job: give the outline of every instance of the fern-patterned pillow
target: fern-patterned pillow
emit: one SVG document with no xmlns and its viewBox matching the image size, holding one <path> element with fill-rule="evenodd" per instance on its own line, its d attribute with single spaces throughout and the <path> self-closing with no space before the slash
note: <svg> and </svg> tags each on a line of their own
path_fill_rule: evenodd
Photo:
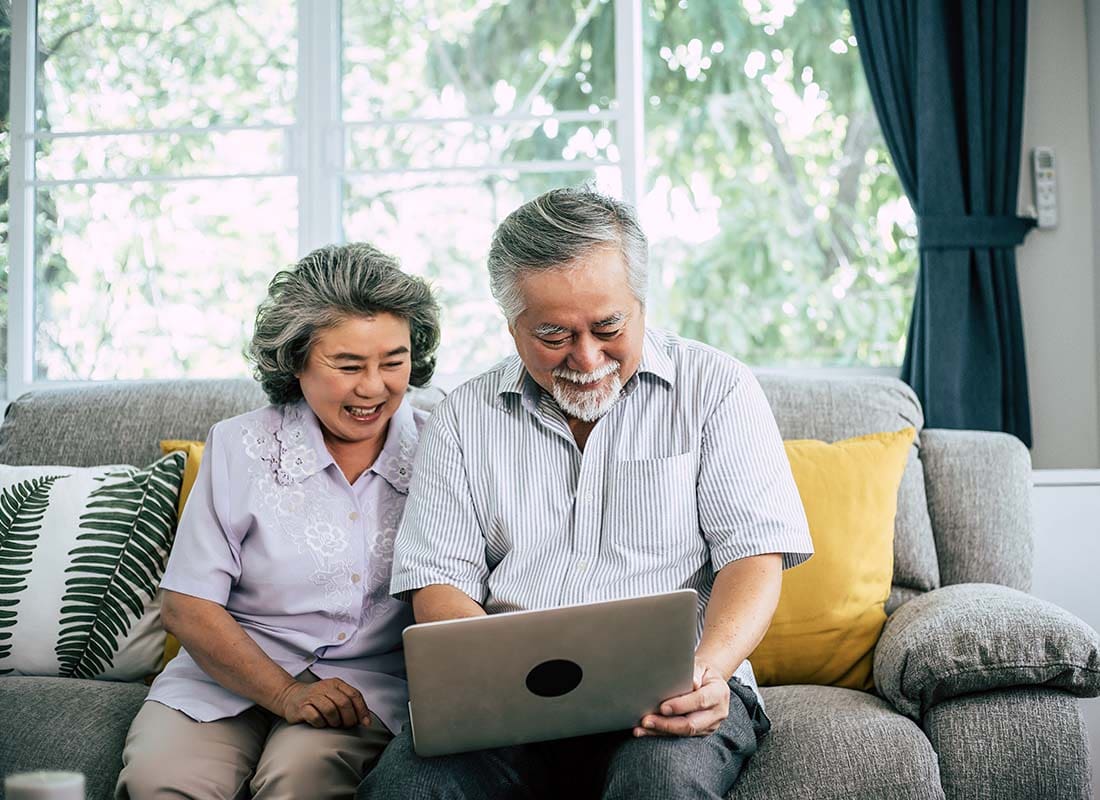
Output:
<svg viewBox="0 0 1100 800">
<path fill-rule="evenodd" d="M 82 468 L 0 466 L 0 673 L 134 680 L 155 671 L 162 653 L 165 635 L 159 621 L 160 599 L 158 587 L 175 533 L 178 499 L 186 455 L 175 451 L 143 470 L 128 466 Z"/>
</svg>

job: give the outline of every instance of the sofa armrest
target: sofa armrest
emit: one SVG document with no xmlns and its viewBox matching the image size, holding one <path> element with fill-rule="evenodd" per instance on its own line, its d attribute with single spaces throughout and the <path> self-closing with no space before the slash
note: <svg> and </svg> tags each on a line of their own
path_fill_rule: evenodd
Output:
<svg viewBox="0 0 1100 800">
<path fill-rule="evenodd" d="M 967 695 L 936 704 L 924 717 L 922 727 L 936 753 L 942 787 L 947 800 L 1087 800 L 1091 798 L 1088 738 L 1079 700 L 1062 690 L 1039 687 L 1022 687 Z"/>
<path fill-rule="evenodd" d="M 1002 433 L 976 431 L 925 429 L 920 435 L 927 502 L 938 557 L 941 585 L 968 583 L 995 583 L 1026 591 L 1030 589 L 1033 558 L 1031 487 L 1032 477 L 1029 451 L 1018 438 Z"/>
<path fill-rule="evenodd" d="M 934 590 L 903 605 L 887 621 L 874 653 L 874 678 L 877 690 L 903 714 L 919 721 L 932 706 L 944 700 L 981 691 L 1022 686 L 1047 686 L 1086 698 L 1100 694 L 1100 635 L 1079 618 L 1055 605 L 1007 587 L 989 584 L 961 584 Z"/>
</svg>

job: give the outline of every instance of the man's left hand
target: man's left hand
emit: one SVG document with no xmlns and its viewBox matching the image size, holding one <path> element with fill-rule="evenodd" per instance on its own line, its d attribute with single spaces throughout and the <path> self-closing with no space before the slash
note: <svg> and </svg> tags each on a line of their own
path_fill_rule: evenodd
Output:
<svg viewBox="0 0 1100 800">
<path fill-rule="evenodd" d="M 693 690 L 686 694 L 663 701 L 659 707 L 657 713 L 647 714 L 633 730 L 633 736 L 704 736 L 714 732 L 726 718 L 729 712 L 730 690 L 726 681 L 718 671 L 696 659 L 693 680 Z"/>
</svg>

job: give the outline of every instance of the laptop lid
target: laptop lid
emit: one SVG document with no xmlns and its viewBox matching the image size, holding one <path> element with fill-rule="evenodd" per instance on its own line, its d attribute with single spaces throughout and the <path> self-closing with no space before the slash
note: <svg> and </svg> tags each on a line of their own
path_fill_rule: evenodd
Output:
<svg viewBox="0 0 1100 800">
<path fill-rule="evenodd" d="M 644 597 L 414 625 L 403 631 L 415 752 L 422 756 L 446 754 L 632 728 L 665 699 L 691 691 L 698 602 L 696 592 L 689 589 Z"/>
</svg>

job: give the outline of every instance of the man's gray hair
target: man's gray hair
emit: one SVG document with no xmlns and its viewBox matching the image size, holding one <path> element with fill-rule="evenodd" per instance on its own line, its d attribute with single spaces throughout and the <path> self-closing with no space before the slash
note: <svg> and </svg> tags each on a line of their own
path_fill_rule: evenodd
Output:
<svg viewBox="0 0 1100 800">
<path fill-rule="evenodd" d="M 594 249 L 609 246 L 617 247 L 626 266 L 628 283 L 638 302 L 645 306 L 648 278 L 648 243 L 632 206 L 584 186 L 553 189 L 524 204 L 508 215 L 495 231 L 488 258 L 491 291 L 510 325 L 524 311 L 525 305 L 518 281 L 524 272 L 568 268 Z"/>
<path fill-rule="evenodd" d="M 409 322 L 411 343 L 411 385 L 421 387 L 429 384 L 435 368 L 437 348 L 440 340 L 439 308 L 428 283 L 401 271 L 398 260 L 367 244 L 353 243 L 340 246 L 331 245 L 315 250 L 289 269 L 278 272 L 270 282 L 267 296 L 258 307 L 254 334 L 246 353 L 253 366 L 254 375 L 273 404 L 292 403 L 303 397 L 296 374 L 302 373 L 317 333 L 355 317 L 372 317 L 387 312 Z"/>
</svg>

